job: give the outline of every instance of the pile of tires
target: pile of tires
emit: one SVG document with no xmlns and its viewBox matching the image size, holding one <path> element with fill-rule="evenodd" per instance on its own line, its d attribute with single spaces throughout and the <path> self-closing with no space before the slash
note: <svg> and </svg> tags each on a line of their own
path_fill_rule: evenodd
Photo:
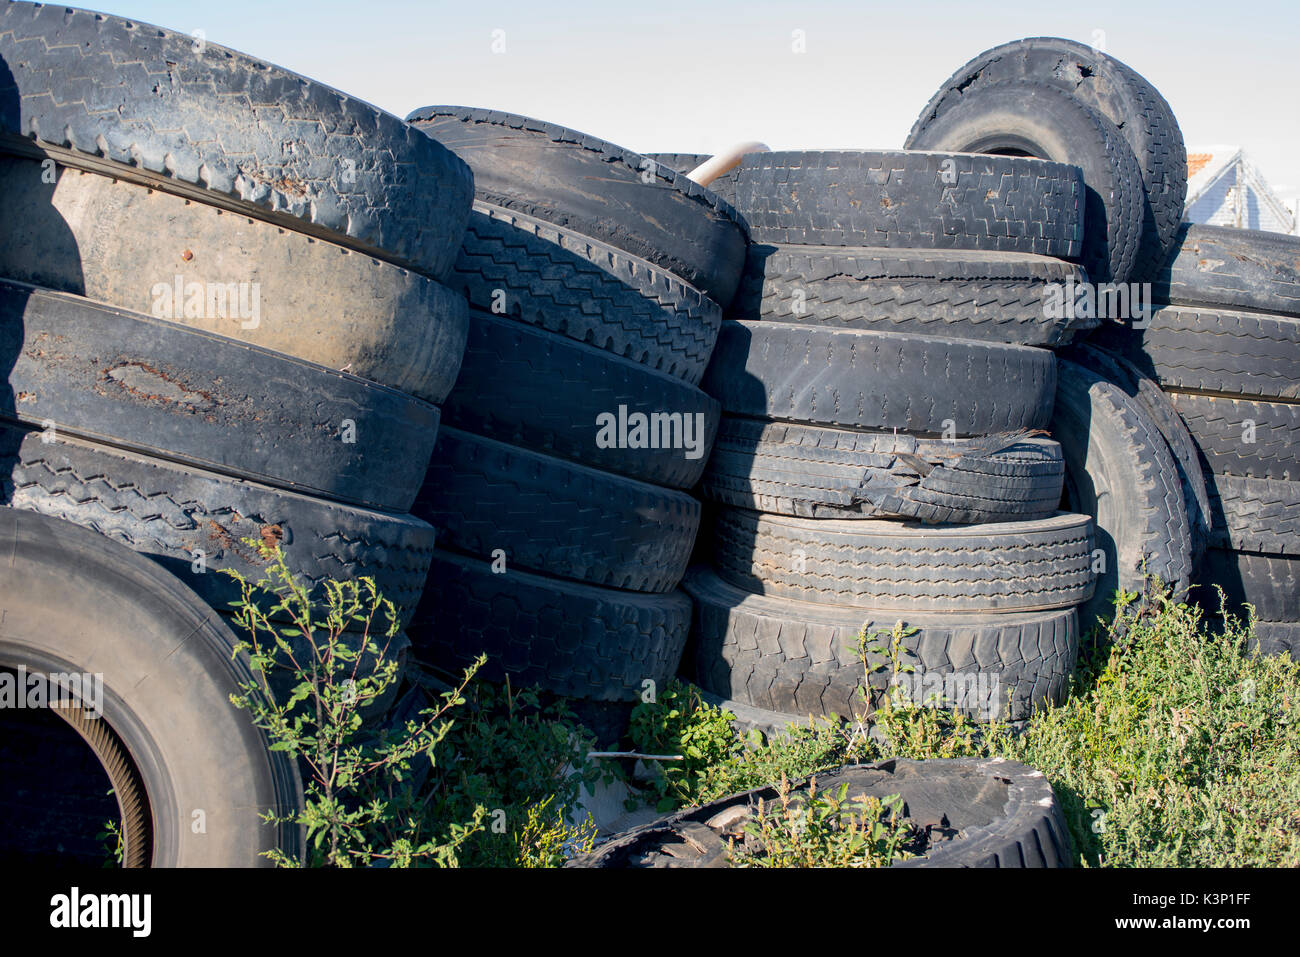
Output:
<svg viewBox="0 0 1300 957">
<path fill-rule="evenodd" d="M 280 545 L 289 568 L 324 603 L 324 580 L 371 575 L 406 624 L 421 593 L 433 553 L 434 529 L 411 513 L 437 439 L 439 408 L 458 374 L 469 323 L 465 298 L 447 286 L 474 195 L 471 170 L 452 153 L 390 114 L 279 67 L 163 29 L 92 12 L 13 2 L 0 11 L 0 176 L 5 213 L 0 251 L 0 339 L 8 388 L 0 400 L 5 516 L 14 541 L 0 584 L 8 620 L 3 665 L 50 660 L 77 671 L 103 672 L 109 701 L 105 719 L 143 775 L 157 826 L 150 837 L 154 864 L 253 864 L 268 839 L 258 809 L 291 802 L 297 776 L 228 700 L 241 666 L 230 661 L 236 638 L 222 617 L 241 593 L 225 569 L 261 579 L 265 562 L 248 540 Z M 60 597 L 60 576 L 104 582 L 95 601 Z M 206 832 L 191 828 L 190 809 L 206 809 Z M 274 839 L 292 850 L 297 832 Z"/>
<path fill-rule="evenodd" d="M 695 639 L 683 671 L 708 693 L 748 712 L 853 717 L 869 711 L 858 693 L 866 681 L 879 692 L 902 680 L 944 691 L 941 702 L 978 718 L 1018 719 L 1061 694 L 1078 650 L 1077 605 L 1093 596 L 1093 545 L 1089 517 L 1060 512 L 1065 464 L 1059 444 L 1046 437 L 1057 389 L 1055 347 L 1068 343 L 1094 323 L 1043 311 L 1046 289 L 1087 279 L 1076 262 L 1083 242 L 1083 186 L 1076 167 L 1021 157 L 894 151 L 748 154 L 724 185 L 750 226 L 752 241 L 745 274 L 702 384 L 722 404 L 722 421 L 700 491 L 712 505 L 697 564 L 685 582 L 695 602 Z M 869 676 L 855 646 L 860 633 L 887 632 L 901 619 L 910 628 L 897 663 L 872 651 Z"/>
<path fill-rule="evenodd" d="M 458 107 L 425 107 L 409 115 L 413 125 L 453 150 L 473 168 L 477 197 L 450 281 L 471 303 L 469 342 L 459 377 L 444 407 L 444 428 L 414 511 L 439 529 L 439 545 L 411 633 L 417 655 L 436 668 L 456 673 L 480 654 L 489 655 L 485 674 L 592 704 L 590 720 L 619 711 L 675 674 L 688 636 L 691 603 L 680 589 L 700 522 L 700 503 L 689 493 L 705 467 L 717 428 L 719 405 L 698 387 L 714 349 L 723 311 L 740 280 L 747 243 L 746 227 L 727 202 L 669 169 L 652 169 L 641 156 L 578 132 L 510 114 Z"/>
</svg>

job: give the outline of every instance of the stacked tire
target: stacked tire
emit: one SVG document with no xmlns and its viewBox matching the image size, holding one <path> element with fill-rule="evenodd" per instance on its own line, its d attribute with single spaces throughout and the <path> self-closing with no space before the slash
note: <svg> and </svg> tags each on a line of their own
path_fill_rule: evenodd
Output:
<svg viewBox="0 0 1300 957">
<path fill-rule="evenodd" d="M 860 633 L 888 632 L 901 619 L 909 628 L 897 664 L 913 668 L 911 680 L 946 689 L 944 703 L 977 718 L 1023 719 L 1032 708 L 1060 696 L 1079 647 L 1075 606 L 1092 596 L 1092 526 L 1087 516 L 1059 513 L 1064 467 L 1060 447 L 1045 436 L 1056 391 L 1056 359 L 1048 347 L 1067 343 L 1088 323 L 1046 314 L 1041 306 L 1048 286 L 1085 280 L 1080 266 L 1083 191 L 1077 168 L 1021 157 L 896 151 L 749 154 L 727 184 L 753 235 L 747 271 L 703 384 L 722 404 L 723 419 L 701 490 L 713 505 L 711 567 L 696 566 L 685 585 L 696 602 L 695 644 L 686 669 L 705 691 L 741 707 L 791 715 L 861 715 L 865 708 L 858 691 L 868 679 L 875 692 L 904 677 L 883 652 L 872 652 L 866 670 L 855 646 Z M 966 681 L 979 692 L 952 696 L 953 684 Z"/>
<path fill-rule="evenodd" d="M 289 568 L 323 605 L 326 580 L 372 576 L 405 625 L 422 590 L 433 548 L 433 528 L 410 514 L 436 440 L 440 404 L 453 384 L 465 348 L 466 301 L 446 286 L 463 235 L 474 189 L 470 169 L 453 154 L 391 115 L 278 67 L 160 28 L 84 11 L 13 2 L 0 11 L 0 175 L 6 220 L 0 250 L 0 325 L 7 381 L 0 414 L 9 520 L 31 537 L 67 538 L 68 577 L 91 555 L 121 563 L 122 545 L 162 566 L 171 585 L 137 570 L 124 579 L 135 612 L 100 623 L 86 601 L 50 609 L 57 588 L 31 590 L 31 576 L 55 574 L 37 545 L 5 567 L 6 609 L 30 608 L 32 615 L 81 614 L 97 642 L 51 649 L 79 670 L 104 672 L 114 709 L 107 715 L 152 783 L 154 810 L 169 790 L 204 781 L 205 794 L 170 794 L 182 818 L 159 817 L 152 862 L 256 864 L 250 845 L 268 840 L 256 816 L 261 792 L 235 792 L 257 774 L 281 791 L 297 777 L 228 701 L 237 675 L 229 662 L 236 639 L 220 616 L 241 593 L 226 570 L 261 579 L 265 562 L 248 540 L 280 545 Z M 211 606 L 185 633 L 168 633 L 160 595 Z M 170 673 L 180 686 L 211 682 L 217 694 L 176 704 L 159 684 Z M 209 646 L 210 669 L 169 658 L 190 637 Z M 44 637 L 19 633 L 4 664 L 43 653 Z M 206 838 L 190 828 L 189 807 L 208 808 Z M 88 539 L 50 530 L 64 522 L 100 533 Z"/>
<path fill-rule="evenodd" d="M 439 546 L 412 632 L 417 654 L 436 667 L 454 672 L 486 653 L 488 678 L 512 680 L 592 705 L 585 715 L 603 738 L 622 731 L 616 716 L 651 685 L 659 686 L 677 671 L 690 624 L 690 601 L 679 588 L 699 527 L 700 505 L 687 491 L 697 483 L 716 433 L 719 404 L 697 388 L 714 348 L 724 305 L 732 298 L 744 264 L 746 227 L 727 203 L 667 168 L 656 171 L 641 156 L 579 133 L 523 117 L 460 107 L 428 107 L 411 113 L 412 124 L 458 153 L 474 169 L 477 197 L 451 281 L 472 304 L 469 341 L 459 379 L 444 408 L 445 424 L 415 511 L 440 530 Z"/>
</svg>

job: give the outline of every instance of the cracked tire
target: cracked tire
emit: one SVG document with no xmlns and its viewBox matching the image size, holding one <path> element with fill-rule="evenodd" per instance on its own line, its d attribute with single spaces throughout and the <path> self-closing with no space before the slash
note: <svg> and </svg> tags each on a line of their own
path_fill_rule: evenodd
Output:
<svg viewBox="0 0 1300 957">
<path fill-rule="evenodd" d="M 1183 224 L 1179 230 L 1176 244 L 1165 267 L 1152 284 L 1155 301 L 1188 306 L 1202 306 L 1300 316 L 1300 238 L 1264 231 L 1202 225 Z"/>
<path fill-rule="evenodd" d="M 1170 392 L 1166 395 L 1185 423 L 1203 457 L 1207 474 L 1224 474 L 1289 481 L 1300 481 L 1300 404 L 1279 403 Z"/>
</svg>

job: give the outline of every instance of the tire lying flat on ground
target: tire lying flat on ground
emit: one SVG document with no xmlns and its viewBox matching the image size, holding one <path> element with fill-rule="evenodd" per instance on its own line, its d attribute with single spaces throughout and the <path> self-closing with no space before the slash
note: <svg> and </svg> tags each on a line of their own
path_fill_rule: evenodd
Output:
<svg viewBox="0 0 1300 957">
<path fill-rule="evenodd" d="M 370 507 L 406 512 L 415 498 L 431 452 L 438 422 L 438 407 L 396 390 L 249 344 L 65 294 L 0 280 L 0 358 L 8 373 L 8 392 L 0 400 L 0 416 L 44 428 L 51 438 L 63 433 L 179 461 L 198 468 Z"/>
<path fill-rule="evenodd" d="M 0 193 L 5 194 L 7 242 L 0 246 L 0 276 L 82 296 L 254 344 L 397 388 L 437 404 L 453 385 L 465 340 L 468 310 L 463 298 L 431 279 L 385 261 L 258 220 L 98 174 L 62 168 L 56 184 L 44 183 L 42 166 L 33 160 L 0 155 Z"/>
<path fill-rule="evenodd" d="M 702 376 L 715 343 L 721 320 L 721 309 L 703 293 L 664 270 L 606 244 L 536 218 L 476 202 L 452 282 L 478 309 L 517 320 L 604 350 L 696 385 Z"/>
<path fill-rule="evenodd" d="M 684 492 L 666 489 L 452 429 L 442 429 L 425 483 L 412 512 L 439 528 L 441 545 L 489 560 L 502 551 L 508 568 L 515 565 L 538 572 L 610 587 L 660 593 L 672 590 L 685 572 L 700 520 L 700 504 Z"/>
<path fill-rule="evenodd" d="M 1180 595 L 1187 589 L 1192 569 L 1191 533 L 1177 467 L 1158 428 L 1138 402 L 1100 374 L 1072 361 L 1060 358 L 1059 383 L 1051 432 L 1061 445 L 1067 464 L 1066 499 L 1070 508 L 1095 518 L 1099 566 L 1095 595 L 1080 608 L 1081 627 L 1087 630 L 1100 618 L 1108 619 L 1115 590 L 1146 594 L 1146 575 L 1154 575 Z"/>
<path fill-rule="evenodd" d="M 1300 556 L 1300 483 L 1294 482 L 1226 475 L 1212 476 L 1212 505 L 1216 511 L 1216 533 L 1211 542 L 1217 547 L 1239 551 L 1291 556 Z"/>
<path fill-rule="evenodd" d="M 1096 319 L 1077 317 L 1047 307 L 1052 288 L 1086 283 L 1087 276 L 1080 266 L 1049 257 L 970 250 L 895 250 L 852 247 L 756 245 L 751 246 L 747 274 L 730 312 L 734 318 L 775 320 L 934 335 L 953 338 L 1057 347 L 1096 325 Z"/>
<path fill-rule="evenodd" d="M 1049 351 L 1020 346 L 945 339 L 908 334 L 770 322 L 726 321 L 701 388 L 721 402 L 723 410 L 732 414 L 836 427 L 883 430 L 898 429 L 919 434 L 965 436 L 1047 427 L 1056 387 L 1056 361 Z"/>
<path fill-rule="evenodd" d="M 153 562 L 94 532 L 46 516 L 0 508 L 0 533 L 9 557 L 0 573 L 0 601 L 6 626 L 0 641 L 0 663 L 46 674 L 64 672 L 103 674 L 103 718 L 126 747 L 144 785 L 152 824 L 152 865 L 156 867 L 252 867 L 271 863 L 260 854 L 276 848 L 295 860 L 302 854 L 302 838 L 296 825 L 267 825 L 261 814 L 296 815 L 302 806 L 302 786 L 296 766 L 283 752 L 270 752 L 266 738 L 228 697 L 253 677 L 245 656 L 232 657 L 236 637 L 189 588 Z M 205 828 L 199 833 L 192 826 L 195 809 L 202 809 Z"/>
<path fill-rule="evenodd" d="M 874 670 L 868 676 L 856 650 L 858 634 L 892 630 L 899 613 L 771 597 L 738 589 L 704 566 L 694 566 L 682 585 L 695 601 L 695 625 L 691 658 L 684 666 L 705 691 L 805 720 L 809 714 L 853 718 L 874 710 L 874 697 L 864 702 L 858 692 L 865 684 L 874 695 L 888 693 L 891 683 L 899 682 L 919 706 L 935 690 L 943 707 L 958 710 L 975 720 L 1023 720 L 1034 709 L 1061 700 L 1078 653 L 1079 632 L 1073 607 L 1037 612 L 907 614 L 903 620 L 918 631 L 902 639 L 901 662 L 915 670 L 895 675 L 887 657 L 874 652 L 867 657 Z"/>
<path fill-rule="evenodd" d="M 11 68 L 0 81 L 0 151 L 55 156 L 60 163 L 105 172 L 270 221 L 378 255 L 437 278 L 444 278 L 454 259 L 474 189 L 469 168 L 450 152 L 393 116 L 324 85 L 243 54 L 172 31 L 90 11 L 15 2 L 0 10 L 0 58 Z"/>
<path fill-rule="evenodd" d="M 916 867 L 1070 867 L 1075 855 L 1062 810 L 1045 776 L 1028 766 L 998 758 L 917 760 L 893 759 L 875 764 L 849 766 L 790 784 L 790 800 L 799 804 L 815 781 L 817 792 L 834 796 L 847 784 L 846 800 L 852 803 L 869 796 L 881 801 L 895 794 L 903 798 L 903 813 L 924 835 L 922 855 L 891 866 Z M 621 868 L 729 867 L 733 839 L 737 852 L 755 845 L 746 837 L 745 824 L 757 818 L 759 802 L 771 809 L 784 803 L 778 788 L 771 786 L 748 791 L 668 816 L 615 837 L 601 846 L 566 863 L 568 867 Z"/>
<path fill-rule="evenodd" d="M 489 110 L 452 106 L 431 106 L 412 111 L 407 120 L 458 154 L 474 169 L 476 193 L 482 200 L 551 222 L 627 251 L 677 275 L 725 307 L 733 295 L 743 267 L 747 236 L 744 222 L 727 202 L 668 167 L 658 164 L 652 169 L 646 157 L 587 135 L 527 117 Z"/>
<path fill-rule="evenodd" d="M 1207 553 L 1205 563 L 1197 581 L 1199 602 L 1213 614 L 1219 613 L 1219 601 L 1215 586 L 1223 587 L 1227 600 L 1227 612 L 1245 618 L 1244 603 L 1255 607 L 1259 620 L 1273 622 L 1300 622 L 1300 559 L 1283 556 L 1229 551 L 1213 548 Z"/>
<path fill-rule="evenodd" d="M 748 153 L 736 172 L 736 204 L 749 222 L 754 243 L 903 248 L 986 250 L 1035 254 L 1070 259 L 1082 252 L 1084 193 L 1079 171 L 1073 167 L 1031 158 L 913 151 L 824 151 Z"/>
<path fill-rule="evenodd" d="M 1207 472 L 1300 482 L 1300 404 L 1270 402 L 1169 392 L 1168 398 L 1186 424 L 1205 461 Z"/>
<path fill-rule="evenodd" d="M 1148 81 L 1127 65 L 1085 44 L 1065 39 L 1039 37 L 1010 42 L 985 51 L 960 68 L 946 81 L 921 113 L 908 136 L 909 149 L 925 127 L 969 93 L 995 83 L 1026 82 L 1052 86 L 1105 117 L 1122 132 L 1140 166 L 1144 189 L 1143 235 L 1137 268 L 1139 278 L 1152 278 L 1173 246 L 1183 212 L 1187 181 L 1186 152 L 1180 128 L 1168 103 Z"/>
<path fill-rule="evenodd" d="M 719 403 L 699 390 L 675 378 L 593 347 L 515 321 L 475 310 L 472 314 L 469 339 L 457 384 L 441 409 L 448 426 L 667 487 L 689 488 L 696 484 L 708 460 L 719 420 Z M 620 416 L 625 425 L 626 436 L 617 435 Z"/>
<path fill-rule="evenodd" d="M 719 503 L 757 511 L 810 518 L 903 517 L 934 523 L 970 524 L 1045 518 L 1055 513 L 1060 501 L 1064 469 L 1059 447 L 1053 441 L 1015 434 L 952 441 L 917 439 L 904 434 L 853 432 L 729 417 L 724 418 L 703 481 L 702 494 Z"/>
<path fill-rule="evenodd" d="M 444 670 L 458 672 L 482 653 L 489 657 L 481 676 L 490 681 L 502 681 L 507 674 L 518 688 L 536 685 L 556 694 L 602 701 L 638 701 L 648 679 L 660 687 L 677 671 L 690 626 L 691 600 L 680 591 L 646 594 L 597 587 L 509 569 L 505 574 L 493 574 L 491 563 L 437 549 L 423 599 L 409 631 L 417 657 Z"/>
<path fill-rule="evenodd" d="M 157 459 L 63 437 L 52 443 L 41 442 L 41 434 L 0 425 L 0 467 L 3 471 L 5 500 L 11 507 L 44 514 L 90 528 L 160 563 L 222 613 L 241 595 L 238 583 L 223 571 L 234 570 L 253 583 L 266 575 L 266 562 L 246 539 L 280 546 L 287 565 L 322 609 L 327 607 L 323 581 L 373 577 L 379 592 L 394 603 L 401 625 L 405 625 L 422 592 L 434 543 L 434 529 L 414 517 L 357 508 L 241 481 Z M 381 613 L 375 626 L 388 624 Z"/>
<path fill-rule="evenodd" d="M 1178 231 L 1177 242 L 1163 270 L 1154 280 L 1153 293 L 1157 301 L 1190 306 L 1209 306 L 1227 309 L 1255 310 L 1300 317 L 1300 238 L 1264 231 L 1202 225 L 1183 224 Z"/>
<path fill-rule="evenodd" d="M 908 143 L 910 148 L 954 150 L 975 153 L 1003 153 L 1009 151 L 1080 166 L 1086 187 L 1084 239 L 1081 261 L 1094 282 L 1127 283 L 1135 267 L 1142 237 L 1144 204 L 1141 172 L 1133 153 L 1114 123 L 1068 94 L 1052 87 L 1031 83 L 989 85 L 963 92 L 960 98 L 945 103 L 938 114 L 913 131 Z"/>
</svg>

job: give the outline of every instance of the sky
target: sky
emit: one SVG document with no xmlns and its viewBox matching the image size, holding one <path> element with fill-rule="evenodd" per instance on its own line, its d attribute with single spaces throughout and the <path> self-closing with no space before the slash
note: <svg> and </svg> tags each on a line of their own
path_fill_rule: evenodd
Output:
<svg viewBox="0 0 1300 957">
<path fill-rule="evenodd" d="M 632 0 L 535 0 L 525 3 L 360 0 L 219 0 L 105 0 L 93 9 L 192 33 L 304 74 L 402 116 L 421 105 L 450 104 L 500 109 L 562 124 L 641 152 L 712 152 L 741 141 L 760 140 L 775 149 L 900 148 L 921 109 L 945 78 L 984 49 L 1025 36 L 1060 36 L 1098 45 L 1145 76 L 1169 100 L 1189 146 L 1241 145 L 1284 200 L 1300 195 L 1300 86 L 1295 73 L 1300 51 L 1300 4 L 1292 0 L 1238 0 L 1232 4 L 1157 0 L 1070 2 L 919 0 L 816 2 Z"/>
</svg>

